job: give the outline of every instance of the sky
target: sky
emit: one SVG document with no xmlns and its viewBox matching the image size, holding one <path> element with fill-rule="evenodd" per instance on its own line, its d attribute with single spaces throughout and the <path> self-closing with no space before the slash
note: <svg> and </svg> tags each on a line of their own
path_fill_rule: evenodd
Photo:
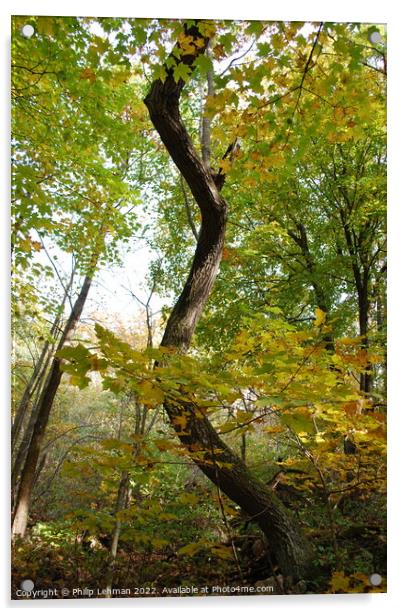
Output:
<svg viewBox="0 0 404 616">
<path fill-rule="evenodd" d="M 123 257 L 122 265 L 115 265 L 102 269 L 97 276 L 95 283 L 89 294 L 88 303 L 83 318 L 90 316 L 95 310 L 103 312 L 106 318 L 113 318 L 118 312 L 122 319 L 131 319 L 137 313 L 144 310 L 141 304 L 131 295 L 131 291 L 145 304 L 150 293 L 150 289 L 146 279 L 150 264 L 155 256 L 149 248 L 143 243 L 139 247 L 130 249 Z M 154 292 L 150 302 L 151 309 L 156 318 L 164 305 L 169 305 L 173 304 L 173 298 L 163 297 Z"/>
<path fill-rule="evenodd" d="M 83 312 L 81 322 L 93 324 L 97 321 L 112 329 L 120 323 L 130 323 L 145 318 L 145 305 L 150 295 L 150 288 L 147 278 L 149 268 L 156 255 L 148 246 L 146 240 L 138 239 L 131 239 L 128 243 L 120 245 L 120 262 L 103 266 L 99 269 L 91 286 Z M 72 264 L 71 255 L 62 251 L 57 247 L 45 243 L 46 249 L 36 253 L 37 261 L 45 266 L 51 265 L 52 260 L 65 284 L 70 277 Z M 175 297 L 161 296 L 155 291 L 150 300 L 149 307 L 157 324 L 163 306 L 172 306 L 175 301 Z M 48 282 L 43 282 L 42 291 L 54 297 L 54 288 L 58 297 L 63 298 L 63 288 L 56 275 Z M 70 305 L 67 301 L 65 309 L 66 315 L 70 310 Z M 75 279 L 75 291 L 82 279 Z M 77 293 L 72 296 L 72 301 L 77 297 Z"/>
</svg>

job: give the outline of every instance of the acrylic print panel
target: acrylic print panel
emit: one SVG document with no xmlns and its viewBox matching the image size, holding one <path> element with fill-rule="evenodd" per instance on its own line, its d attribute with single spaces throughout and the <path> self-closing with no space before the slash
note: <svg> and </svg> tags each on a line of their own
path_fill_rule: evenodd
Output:
<svg viewBox="0 0 404 616">
<path fill-rule="evenodd" d="M 192 20 L 17 16 L 12 19 L 13 362 L 12 431 L 12 596 L 15 600 L 249 595 L 369 593 L 386 591 L 386 226 L 386 30 L 382 24 Z"/>
</svg>

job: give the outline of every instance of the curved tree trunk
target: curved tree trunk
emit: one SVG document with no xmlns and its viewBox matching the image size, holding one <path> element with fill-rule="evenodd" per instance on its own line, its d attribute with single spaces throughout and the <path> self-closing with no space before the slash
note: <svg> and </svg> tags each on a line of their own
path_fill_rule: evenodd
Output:
<svg viewBox="0 0 404 616">
<path fill-rule="evenodd" d="M 223 175 L 214 176 L 198 156 L 180 116 L 179 107 L 180 94 L 185 84 L 182 79 L 175 83 L 171 61 L 171 68 L 165 66 L 167 77 L 164 82 L 155 80 L 145 100 L 151 119 L 171 157 L 188 184 L 201 213 L 201 227 L 192 266 L 183 290 L 170 315 L 161 344 L 185 352 L 189 346 L 196 326 L 216 278 L 221 260 L 226 228 L 227 204 L 219 191 L 224 179 Z M 209 478 L 253 519 L 257 522 L 267 537 L 271 552 L 276 559 L 284 573 L 299 578 L 308 576 L 312 568 L 312 553 L 311 548 L 296 520 L 272 492 L 263 483 L 252 476 L 246 466 L 220 438 L 208 419 L 201 410 L 189 404 L 174 405 L 166 403 L 165 408 L 169 418 L 181 441 L 188 449 L 192 458 L 193 452 L 200 452 L 193 460 Z M 195 54 L 182 55 L 178 61 L 175 54 L 170 55 L 174 62 L 191 66 L 197 54 L 205 51 L 209 40 L 200 33 L 197 25 L 185 28 L 185 35 L 204 40 L 204 46 L 195 47 Z M 183 429 L 177 420 L 179 416 L 187 418 L 187 425 Z"/>
</svg>

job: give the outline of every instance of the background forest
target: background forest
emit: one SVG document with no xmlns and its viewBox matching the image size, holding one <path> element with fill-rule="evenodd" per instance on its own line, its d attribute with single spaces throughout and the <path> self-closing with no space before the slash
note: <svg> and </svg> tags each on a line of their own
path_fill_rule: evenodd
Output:
<svg viewBox="0 0 404 616">
<path fill-rule="evenodd" d="M 13 362 L 12 423 L 13 596 L 18 598 L 21 580 L 32 579 L 36 588 L 102 588 L 109 597 L 118 589 L 132 588 L 132 595 L 164 595 L 178 587 L 208 587 L 205 593 L 221 594 L 214 586 L 270 588 L 269 594 L 381 592 L 386 591 L 386 28 L 367 24 L 50 17 L 14 17 L 12 47 Z"/>
</svg>

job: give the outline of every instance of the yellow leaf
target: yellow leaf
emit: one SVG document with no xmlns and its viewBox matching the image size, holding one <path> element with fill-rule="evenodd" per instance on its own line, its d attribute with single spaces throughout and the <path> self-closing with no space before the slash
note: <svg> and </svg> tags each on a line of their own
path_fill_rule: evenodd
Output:
<svg viewBox="0 0 404 616">
<path fill-rule="evenodd" d="M 205 43 L 203 38 L 197 38 L 193 40 L 194 45 L 199 48 L 203 47 Z"/>
<path fill-rule="evenodd" d="M 217 27 L 214 21 L 206 20 L 202 20 L 198 25 L 199 32 L 205 37 L 211 38 L 216 32 L 216 27 Z"/>
<path fill-rule="evenodd" d="M 179 44 L 184 53 L 188 55 L 195 55 L 196 51 L 195 42 L 193 36 L 187 35 L 186 36 L 184 33 L 179 35 L 178 42 Z"/>
<path fill-rule="evenodd" d="M 36 26 L 39 33 L 43 35 L 46 35 L 51 36 L 54 34 L 55 18 L 53 17 L 42 16 L 37 18 L 37 22 Z"/>
<path fill-rule="evenodd" d="M 332 591 L 337 592 L 347 592 L 349 588 L 350 579 L 341 571 L 337 571 L 333 573 L 331 581 L 331 587 Z"/>
<path fill-rule="evenodd" d="M 268 434 L 274 434 L 282 432 L 284 432 L 285 428 L 280 426 L 271 426 L 267 428 L 264 428 L 263 431 Z"/>
<path fill-rule="evenodd" d="M 324 324 L 324 323 L 326 319 L 326 314 L 328 314 L 319 308 L 316 308 L 315 311 L 315 316 L 316 316 L 314 324 L 317 327 L 319 327 Z"/>
<path fill-rule="evenodd" d="M 187 417 L 184 415 L 179 415 L 173 418 L 173 423 L 178 426 L 183 430 L 186 428 L 187 424 Z"/>
<path fill-rule="evenodd" d="M 211 553 L 221 559 L 228 560 L 232 560 L 234 557 L 233 552 L 231 547 L 227 546 L 215 546 L 211 548 Z"/>
<path fill-rule="evenodd" d="M 227 174 L 231 167 L 231 161 L 229 160 L 223 159 L 220 164 L 221 171 Z"/>
<path fill-rule="evenodd" d="M 152 407 L 162 403 L 165 397 L 164 392 L 150 381 L 142 381 L 139 385 L 139 401 L 144 404 Z"/>
<path fill-rule="evenodd" d="M 282 36 L 279 34 L 274 34 L 272 37 L 271 42 L 273 49 L 279 51 L 284 47 L 284 42 Z"/>
<path fill-rule="evenodd" d="M 30 239 L 29 238 L 25 238 L 19 242 L 19 248 L 24 252 L 30 252 L 32 247 L 32 244 Z"/>
<path fill-rule="evenodd" d="M 191 556 L 195 554 L 197 552 L 204 548 L 204 546 L 203 542 L 193 542 L 195 543 L 190 543 L 185 546 L 184 546 L 178 550 L 178 554 Z"/>
<path fill-rule="evenodd" d="M 345 345 L 358 345 L 361 341 L 360 337 L 354 338 L 345 337 L 343 338 L 338 339 L 338 340 L 339 343 Z"/>
</svg>

